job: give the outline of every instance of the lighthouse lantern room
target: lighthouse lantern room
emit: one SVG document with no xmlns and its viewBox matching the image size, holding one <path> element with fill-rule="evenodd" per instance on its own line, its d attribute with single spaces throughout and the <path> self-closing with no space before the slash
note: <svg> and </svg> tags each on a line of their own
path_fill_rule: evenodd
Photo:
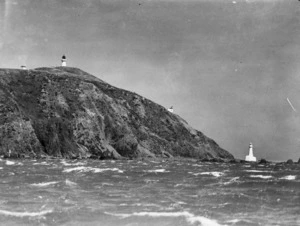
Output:
<svg viewBox="0 0 300 226">
<path fill-rule="evenodd" d="M 63 55 L 61 61 L 61 66 L 65 67 L 66 65 L 66 57 L 67 56 Z"/>
</svg>

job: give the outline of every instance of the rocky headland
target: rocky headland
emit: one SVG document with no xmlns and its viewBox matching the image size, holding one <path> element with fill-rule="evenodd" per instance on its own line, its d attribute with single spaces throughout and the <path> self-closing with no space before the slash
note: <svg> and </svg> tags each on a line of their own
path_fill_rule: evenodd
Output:
<svg viewBox="0 0 300 226">
<path fill-rule="evenodd" d="M 127 158 L 160 157 L 166 158 L 179 157 L 193 158 L 208 161 L 229 161 L 234 159 L 233 155 L 220 147 L 216 142 L 190 126 L 187 122 L 177 115 L 169 112 L 163 107 L 135 93 L 117 88 L 77 68 L 63 67 L 39 68 L 29 70 L 7 69 L 0 69 L 0 156 L 38 158 L 49 157 L 72 158 L 119 159 Z"/>
</svg>

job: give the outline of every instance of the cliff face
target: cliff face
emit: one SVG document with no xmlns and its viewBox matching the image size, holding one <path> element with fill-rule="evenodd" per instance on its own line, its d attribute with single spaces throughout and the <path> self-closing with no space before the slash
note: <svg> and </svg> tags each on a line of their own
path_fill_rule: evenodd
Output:
<svg viewBox="0 0 300 226">
<path fill-rule="evenodd" d="M 54 68 L 39 68 L 32 70 L 0 69 L 0 155 L 16 157 L 28 156 L 32 157 L 51 156 L 70 158 L 84 158 L 89 157 L 103 159 L 113 159 L 145 157 L 167 157 L 178 156 L 212 160 L 213 159 L 233 159 L 232 155 L 218 146 L 216 142 L 191 127 L 181 118 L 177 115 L 169 112 L 163 107 L 143 97 L 131 92 L 114 87 L 103 81 L 77 68 L 62 67 Z"/>
</svg>

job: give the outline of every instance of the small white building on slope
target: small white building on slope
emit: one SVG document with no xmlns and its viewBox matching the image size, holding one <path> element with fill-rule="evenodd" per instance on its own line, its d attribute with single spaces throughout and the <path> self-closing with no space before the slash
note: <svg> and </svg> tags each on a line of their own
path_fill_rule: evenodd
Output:
<svg viewBox="0 0 300 226">
<path fill-rule="evenodd" d="M 174 111 L 173 106 L 172 106 L 166 110 L 170 111 L 169 112 L 173 113 Z"/>
<path fill-rule="evenodd" d="M 257 161 L 255 156 L 253 154 L 253 147 L 252 143 L 250 143 L 249 148 L 249 155 L 247 155 L 246 154 L 245 161 L 252 162 L 256 162 Z"/>
</svg>

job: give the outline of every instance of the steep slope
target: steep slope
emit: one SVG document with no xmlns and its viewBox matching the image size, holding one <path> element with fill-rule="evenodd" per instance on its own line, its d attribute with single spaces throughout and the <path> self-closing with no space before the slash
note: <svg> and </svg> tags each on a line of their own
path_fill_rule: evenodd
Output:
<svg viewBox="0 0 300 226">
<path fill-rule="evenodd" d="M 216 142 L 191 127 L 181 118 L 177 115 L 169 112 L 163 107 L 143 97 L 131 92 L 114 87 L 103 81 L 77 68 L 62 67 L 54 68 L 39 68 L 32 70 L 0 69 L 0 155 L 17 157 L 28 156 L 33 157 L 50 156 L 70 158 L 84 158 L 89 157 L 103 159 L 111 158 L 115 159 L 145 157 L 166 157 L 179 156 L 210 160 L 215 159 L 233 159 L 232 155 L 218 146 Z"/>
</svg>

